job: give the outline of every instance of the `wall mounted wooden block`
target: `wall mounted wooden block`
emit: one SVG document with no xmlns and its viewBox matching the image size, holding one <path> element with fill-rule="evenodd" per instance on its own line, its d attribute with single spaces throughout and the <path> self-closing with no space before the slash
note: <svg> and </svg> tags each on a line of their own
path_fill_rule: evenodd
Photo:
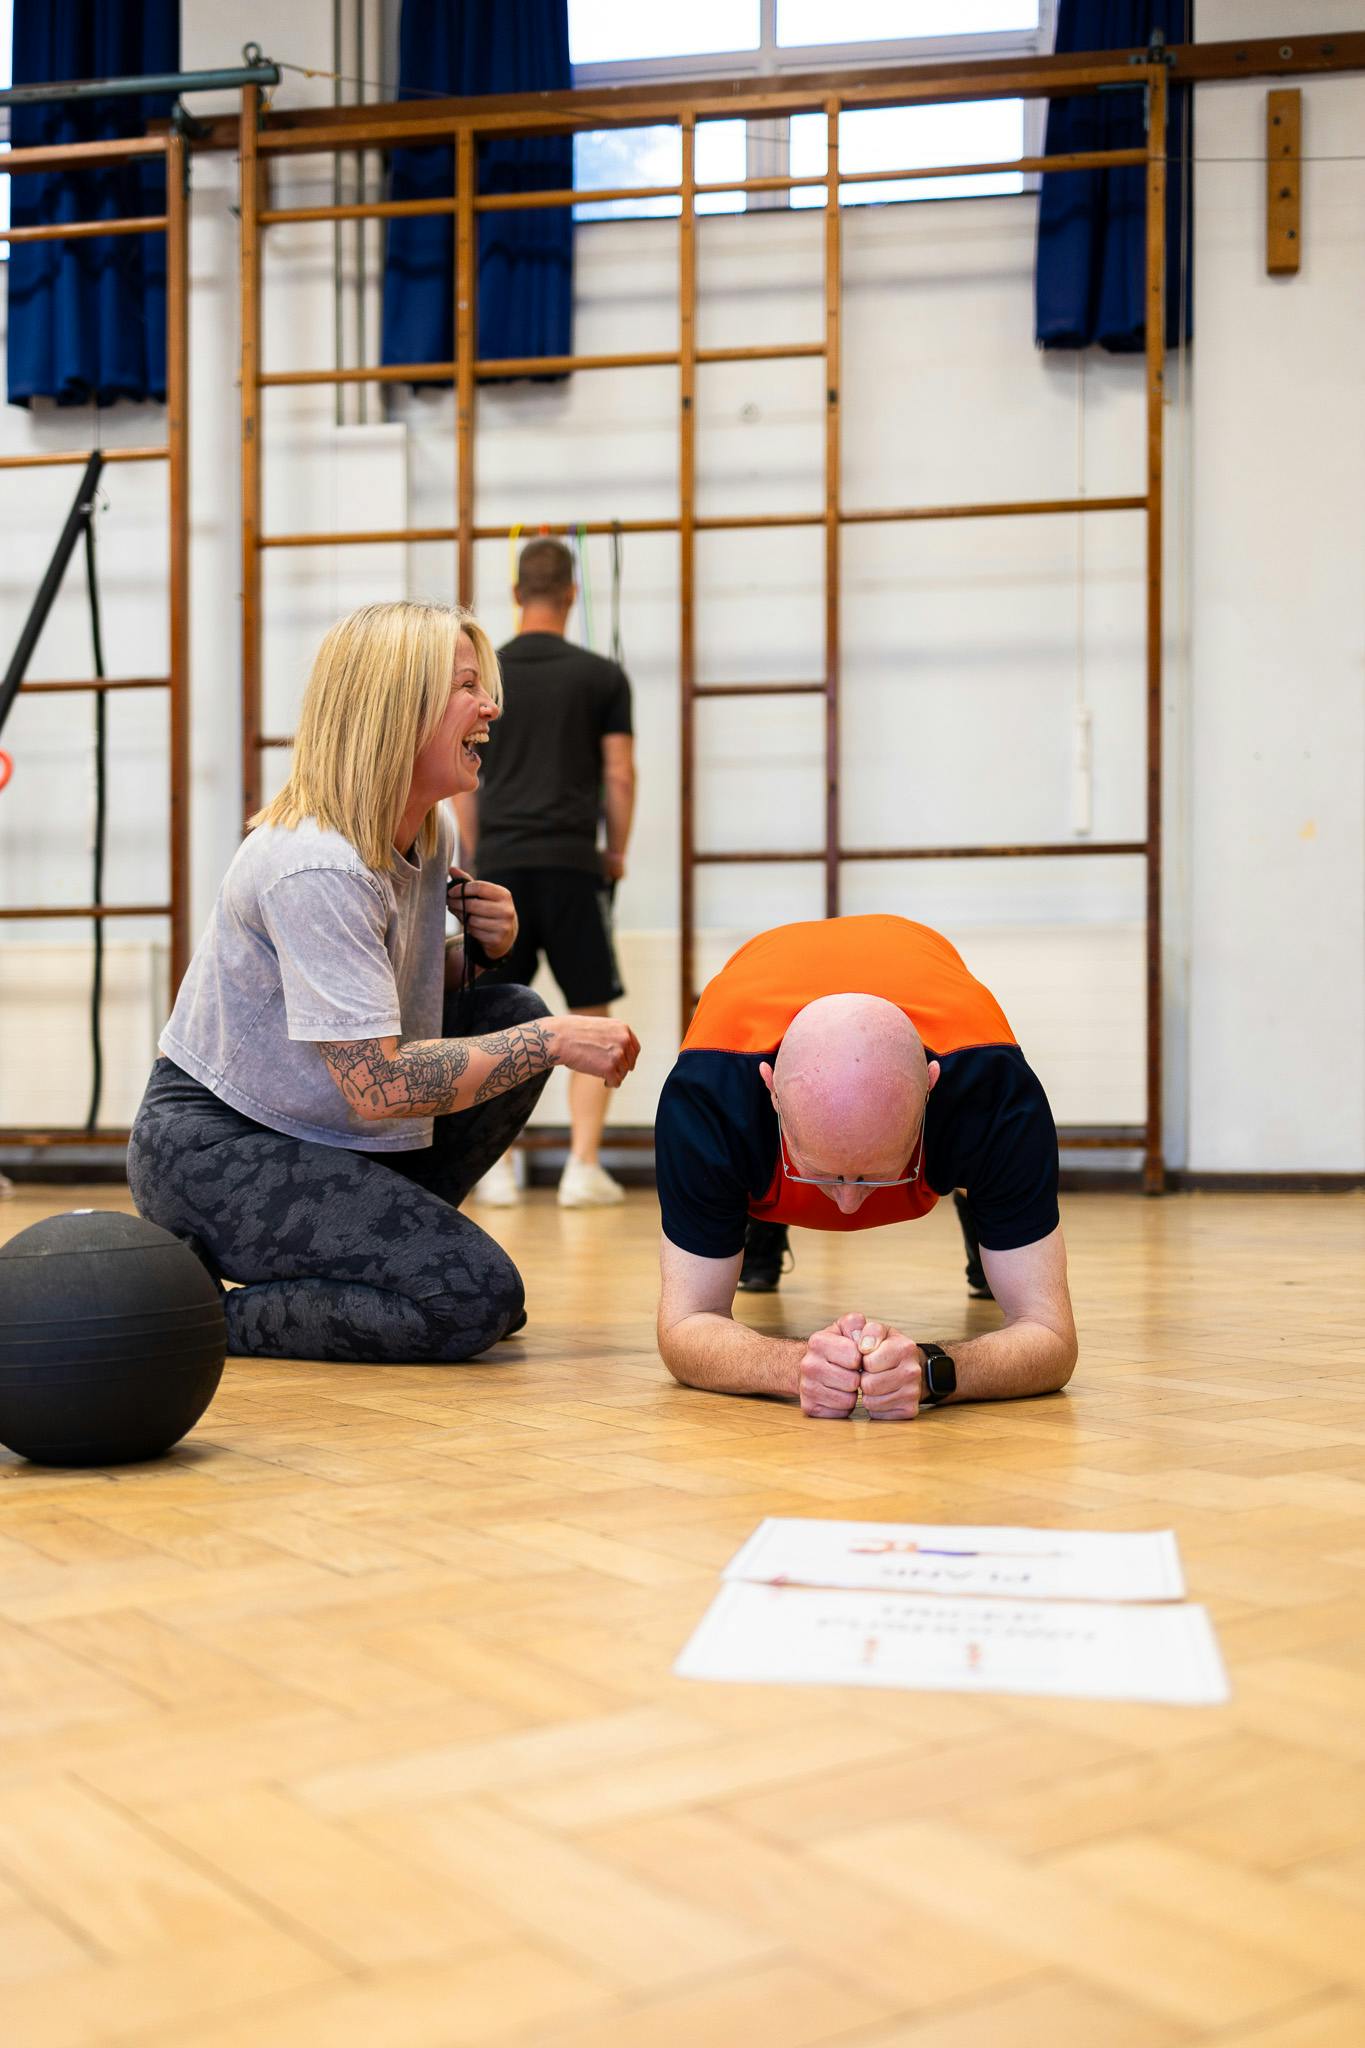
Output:
<svg viewBox="0 0 1365 2048">
<path fill-rule="evenodd" d="M 1272 275 L 1296 273 L 1300 269 L 1301 236 L 1301 153 L 1302 95 L 1299 89 L 1271 90 L 1267 95 L 1267 272 Z"/>
</svg>

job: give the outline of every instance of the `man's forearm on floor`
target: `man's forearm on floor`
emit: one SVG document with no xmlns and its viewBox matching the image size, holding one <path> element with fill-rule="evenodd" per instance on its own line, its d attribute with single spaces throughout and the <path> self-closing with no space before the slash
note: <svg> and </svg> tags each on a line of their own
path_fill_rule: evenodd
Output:
<svg viewBox="0 0 1365 2048">
<path fill-rule="evenodd" d="M 699 1311 L 666 1328 L 661 1321 L 658 1336 L 660 1354 L 672 1375 L 682 1383 L 701 1390 L 737 1394 L 765 1394 L 796 1398 L 799 1392 L 800 1363 L 806 1348 L 803 1342 L 766 1336 L 729 1317 Z"/>
<path fill-rule="evenodd" d="M 957 1375 L 957 1393 L 950 1398 L 957 1401 L 1021 1398 L 1059 1390 L 1069 1380 L 1078 1356 L 1075 1333 L 1056 1330 L 1038 1321 L 1022 1319 L 978 1337 L 958 1341 L 934 1336 L 954 1358 Z"/>
</svg>

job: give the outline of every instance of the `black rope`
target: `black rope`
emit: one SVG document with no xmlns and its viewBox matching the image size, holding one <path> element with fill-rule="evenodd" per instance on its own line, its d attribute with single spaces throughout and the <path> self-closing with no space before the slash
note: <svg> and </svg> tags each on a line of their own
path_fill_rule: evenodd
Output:
<svg viewBox="0 0 1365 2048">
<path fill-rule="evenodd" d="M 463 878 L 457 884 L 459 895 L 459 907 L 455 913 L 461 926 L 462 959 L 460 980 L 456 998 L 456 1011 L 459 1028 L 457 1036 L 469 1035 L 466 1028 L 467 1022 L 468 998 L 475 984 L 478 971 L 490 969 L 494 963 L 479 940 L 469 932 L 466 905 L 467 883 Z"/>
<path fill-rule="evenodd" d="M 611 594 L 610 609 L 611 619 L 610 652 L 611 659 L 619 666 L 624 667 L 624 656 L 621 629 L 621 598 L 623 555 L 622 536 L 618 522 L 613 522 L 610 538 L 611 546 Z"/>
<path fill-rule="evenodd" d="M 92 864 L 92 905 L 102 907 L 107 803 L 107 692 L 95 691 L 95 806 Z M 104 973 L 104 918 L 96 916 L 93 921 L 93 954 L 90 1011 L 92 1083 L 85 1130 L 96 1129 L 102 1093 L 103 1068 L 101 1031 Z M 95 674 L 96 679 L 103 682 L 105 674 L 95 548 L 93 491 L 84 511 L 85 554 Z"/>
</svg>

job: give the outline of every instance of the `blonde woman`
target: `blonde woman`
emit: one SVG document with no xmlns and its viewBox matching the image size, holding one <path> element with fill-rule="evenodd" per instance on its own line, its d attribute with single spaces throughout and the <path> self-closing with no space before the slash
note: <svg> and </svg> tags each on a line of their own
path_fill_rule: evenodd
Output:
<svg viewBox="0 0 1365 2048">
<path fill-rule="evenodd" d="M 450 868 L 454 830 L 444 799 L 478 787 L 478 749 L 501 710 L 498 662 L 484 629 L 463 609 L 401 603 L 369 606 L 337 624 L 322 642 L 304 698 L 289 780 L 239 847 L 179 993 L 129 1144 L 128 1174 L 139 1212 L 191 1244 L 213 1271 L 240 1284 L 224 1295 L 232 1353 L 389 1363 L 463 1361 L 517 1330 L 525 1320 L 523 1284 L 512 1261 L 457 1205 L 521 1129 L 556 1064 L 619 1085 L 639 1052 L 632 1031 L 611 1019 L 552 1015 L 527 988 L 476 984 L 481 965 L 507 953 L 518 930 L 509 893 Z M 463 919 L 460 938 L 445 939 L 447 906 Z"/>
</svg>

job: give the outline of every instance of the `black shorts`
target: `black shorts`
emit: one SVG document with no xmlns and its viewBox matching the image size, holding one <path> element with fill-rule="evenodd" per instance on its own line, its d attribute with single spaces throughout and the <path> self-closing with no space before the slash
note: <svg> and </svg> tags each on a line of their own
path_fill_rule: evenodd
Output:
<svg viewBox="0 0 1365 2048">
<path fill-rule="evenodd" d="M 624 994 L 614 947 L 612 920 L 615 885 L 587 871 L 559 867 L 504 869 L 481 873 L 481 878 L 505 886 L 514 898 L 520 929 L 512 950 L 497 963 L 497 979 L 529 986 L 543 954 L 570 1010 L 603 1006 Z"/>
</svg>

